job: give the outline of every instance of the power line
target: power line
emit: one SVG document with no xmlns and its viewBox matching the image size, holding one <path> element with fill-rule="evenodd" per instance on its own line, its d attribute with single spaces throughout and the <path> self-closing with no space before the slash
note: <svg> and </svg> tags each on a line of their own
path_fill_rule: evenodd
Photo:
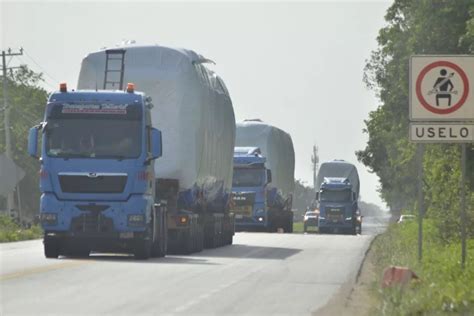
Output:
<svg viewBox="0 0 474 316">
<path fill-rule="evenodd" d="M 41 66 L 29 55 L 27 51 L 24 51 L 25 56 L 27 56 L 36 66 L 40 68 L 42 72 L 55 82 L 57 84 L 59 84 L 59 81 L 57 80 L 52 76 Z"/>
<path fill-rule="evenodd" d="M 53 89 L 56 89 L 56 87 L 50 83 L 44 78 L 42 78 L 42 81 L 47 85 Z M 25 64 L 27 63 L 22 59 L 23 58 L 18 57 L 20 60 L 21 61 Z M 45 73 L 45 74 L 47 73 L 43 72 L 41 73 Z M 48 76 L 50 77 L 49 74 Z"/>
</svg>

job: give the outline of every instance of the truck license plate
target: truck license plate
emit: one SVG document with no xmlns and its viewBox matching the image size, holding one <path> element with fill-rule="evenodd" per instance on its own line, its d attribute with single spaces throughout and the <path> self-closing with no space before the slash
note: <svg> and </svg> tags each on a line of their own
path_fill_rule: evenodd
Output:
<svg viewBox="0 0 474 316">
<path fill-rule="evenodd" d="M 134 237 L 134 233 L 132 232 L 121 232 L 119 235 L 120 239 L 130 239 Z"/>
</svg>

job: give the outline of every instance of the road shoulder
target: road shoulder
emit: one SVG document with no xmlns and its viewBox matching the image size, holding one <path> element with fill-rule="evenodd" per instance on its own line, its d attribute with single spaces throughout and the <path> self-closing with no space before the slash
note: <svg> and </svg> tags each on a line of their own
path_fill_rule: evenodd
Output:
<svg viewBox="0 0 474 316">
<path fill-rule="evenodd" d="M 373 262 L 374 251 L 372 249 L 373 242 L 378 237 L 374 237 L 371 242 L 368 248 L 365 256 L 362 262 L 358 273 L 356 277 L 355 282 L 352 280 L 343 285 L 337 294 L 333 296 L 325 306 L 315 311 L 314 315 L 321 316 L 344 315 L 359 316 L 372 314 L 371 313 L 378 302 L 372 293 L 371 290 L 374 285 L 374 280 L 376 280 L 375 269 Z"/>
</svg>

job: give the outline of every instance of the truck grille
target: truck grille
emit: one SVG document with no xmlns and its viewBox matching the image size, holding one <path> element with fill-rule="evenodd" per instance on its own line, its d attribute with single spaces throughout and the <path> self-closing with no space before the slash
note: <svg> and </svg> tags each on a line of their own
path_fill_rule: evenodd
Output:
<svg viewBox="0 0 474 316">
<path fill-rule="evenodd" d="M 327 207 L 326 209 L 327 219 L 331 221 L 343 221 L 344 217 L 344 209 L 342 208 L 337 208 Z"/>
<path fill-rule="evenodd" d="M 81 214 L 80 216 L 73 219 L 71 224 L 73 232 L 92 233 L 100 233 L 111 232 L 113 228 L 113 224 L 112 219 L 108 218 L 104 216 L 99 212 L 92 212 L 90 213 Z"/>
<path fill-rule="evenodd" d="M 93 177 L 86 175 L 63 175 L 59 174 L 59 180 L 61 188 L 64 193 L 121 193 L 124 191 L 127 180 L 127 175 L 94 175 Z"/>
</svg>

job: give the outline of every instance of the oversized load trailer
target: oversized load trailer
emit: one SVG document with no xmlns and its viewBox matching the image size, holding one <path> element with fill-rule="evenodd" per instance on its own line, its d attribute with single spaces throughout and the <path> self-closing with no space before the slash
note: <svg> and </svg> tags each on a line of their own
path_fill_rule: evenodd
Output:
<svg viewBox="0 0 474 316">
<path fill-rule="evenodd" d="M 343 160 L 335 160 L 321 164 L 317 177 L 316 188 L 316 195 L 319 212 L 318 227 L 321 233 L 333 231 L 347 231 L 355 234 L 362 231 L 362 217 L 358 205 L 360 187 L 360 183 L 357 169 L 354 165 Z"/>
<path fill-rule="evenodd" d="M 282 130 L 259 120 L 248 120 L 237 124 L 236 137 L 236 147 L 234 155 L 234 171 L 233 190 L 236 207 L 236 225 L 240 228 L 264 228 L 272 232 L 281 227 L 287 232 L 292 232 L 293 216 L 291 209 L 294 186 L 294 171 L 295 161 L 293 143 L 290 135 Z M 250 184 L 238 180 L 247 178 L 259 172 L 263 176 L 255 178 L 263 180 Z"/>
<path fill-rule="evenodd" d="M 155 187 L 161 200 L 165 200 L 169 210 L 169 247 L 185 252 L 191 252 L 201 249 L 203 242 L 208 248 L 231 243 L 233 234 L 233 219 L 229 212 L 232 175 L 232 160 L 235 136 L 235 119 L 231 100 L 227 89 L 221 78 L 203 65 L 210 61 L 191 50 L 177 49 L 156 45 L 145 46 L 126 45 L 90 53 L 83 59 L 77 89 L 90 89 L 121 90 L 125 82 L 132 82 L 152 99 L 151 122 L 160 128 L 163 134 L 163 153 L 159 163 L 155 163 L 156 180 Z"/>
</svg>

